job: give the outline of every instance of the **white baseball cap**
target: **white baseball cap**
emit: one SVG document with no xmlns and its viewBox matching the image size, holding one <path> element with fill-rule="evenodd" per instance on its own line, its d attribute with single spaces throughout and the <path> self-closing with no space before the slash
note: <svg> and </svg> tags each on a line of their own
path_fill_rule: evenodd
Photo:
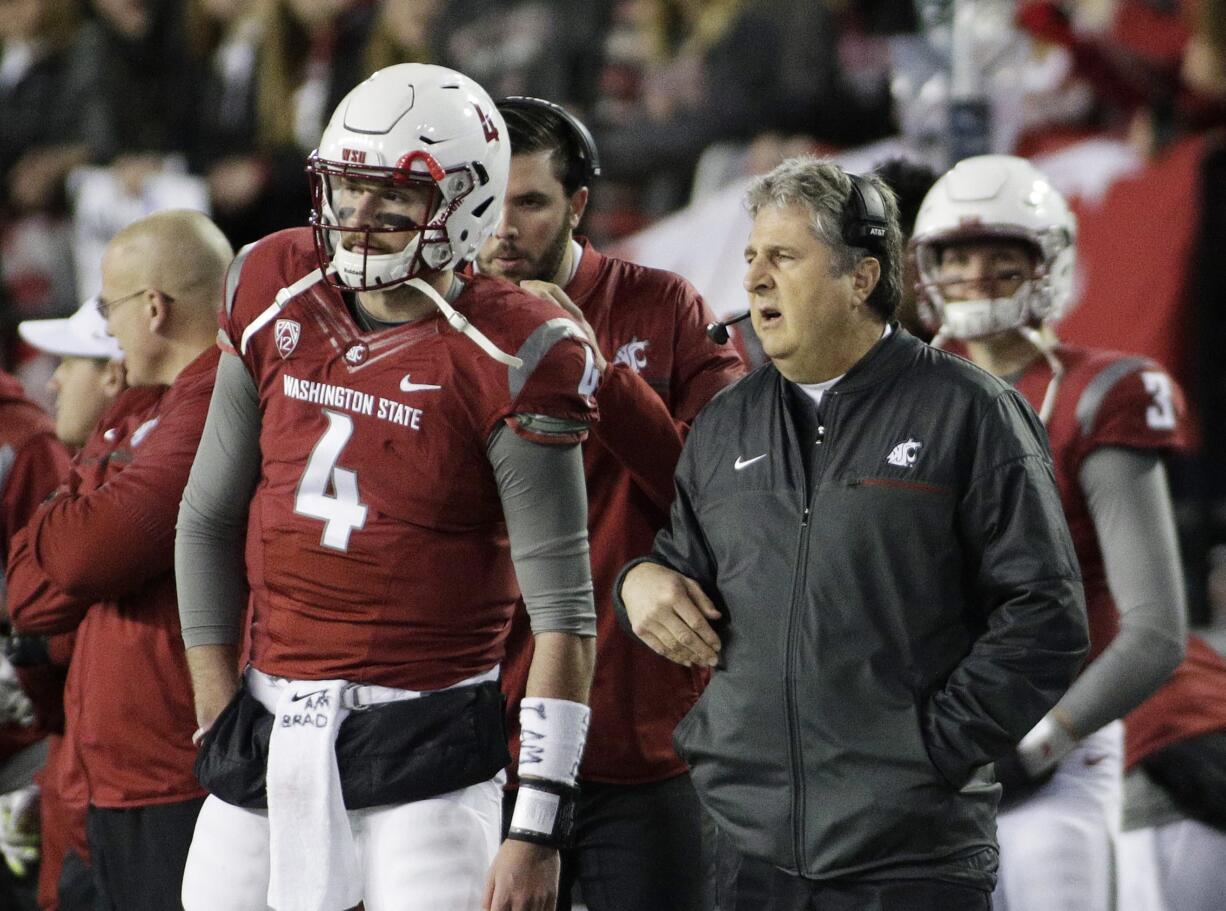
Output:
<svg viewBox="0 0 1226 911">
<path fill-rule="evenodd" d="M 97 309 L 97 298 L 89 298 L 68 318 L 21 321 L 18 326 L 19 335 L 30 345 L 44 352 L 61 357 L 78 357 L 121 360 L 123 355 L 116 339 L 108 334 L 105 321 Z"/>
</svg>

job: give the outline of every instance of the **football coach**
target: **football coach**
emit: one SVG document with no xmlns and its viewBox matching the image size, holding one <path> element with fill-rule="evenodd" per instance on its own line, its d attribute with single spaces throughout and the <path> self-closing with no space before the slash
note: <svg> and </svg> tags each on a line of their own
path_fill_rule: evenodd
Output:
<svg viewBox="0 0 1226 911">
<path fill-rule="evenodd" d="M 628 565 L 615 588 L 623 621 L 645 644 L 674 661 L 716 668 L 705 694 L 675 730 L 674 741 L 720 834 L 718 889 L 724 911 L 987 911 L 998 860 L 994 815 L 1000 791 L 991 768 L 1039 720 L 1069 686 L 1088 648 L 1083 592 L 1042 426 L 1014 389 L 959 357 L 925 346 L 892 319 L 901 295 L 902 245 L 894 196 L 878 178 L 849 175 L 830 162 L 797 157 L 752 183 L 746 197 L 753 224 L 745 253 L 750 315 L 769 362 L 715 398 L 700 414 L 683 449 L 671 518 L 650 555 Z"/>
</svg>

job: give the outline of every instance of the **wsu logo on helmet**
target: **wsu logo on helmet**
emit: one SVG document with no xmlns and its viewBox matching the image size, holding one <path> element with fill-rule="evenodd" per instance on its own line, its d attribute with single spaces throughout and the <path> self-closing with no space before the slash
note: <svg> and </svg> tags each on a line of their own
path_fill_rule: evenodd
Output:
<svg viewBox="0 0 1226 911">
<path fill-rule="evenodd" d="M 284 359 L 289 357 L 296 348 L 300 337 L 301 327 L 297 321 L 290 319 L 278 319 L 274 327 L 276 347 L 280 356 Z"/>
</svg>

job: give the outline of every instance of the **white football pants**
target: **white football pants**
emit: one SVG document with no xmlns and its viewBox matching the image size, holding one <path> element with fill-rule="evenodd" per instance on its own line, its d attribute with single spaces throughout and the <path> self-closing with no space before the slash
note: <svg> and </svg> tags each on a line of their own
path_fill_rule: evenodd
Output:
<svg viewBox="0 0 1226 911">
<path fill-rule="evenodd" d="M 1001 850 L 999 880 L 993 896 L 993 911 L 1112 911 L 1115 905 L 1114 846 L 1120 830 L 1122 810 L 1122 780 L 1123 724 L 1115 721 L 1085 739 L 1062 761 L 1051 779 L 1027 799 L 998 814 L 998 837 Z"/>
<path fill-rule="evenodd" d="M 348 811 L 360 867 L 352 873 L 361 879 L 365 911 L 479 911 L 487 874 L 500 844 L 502 772 L 492 780 L 414 803 Z M 199 815 L 183 878 L 182 898 L 185 911 L 266 911 L 270 871 L 267 811 L 237 808 L 209 795 Z M 302 864 L 311 864 L 311 857 L 303 857 Z"/>
<path fill-rule="evenodd" d="M 1125 832 L 1121 838 L 1120 861 L 1120 911 L 1218 911 L 1226 905 L 1226 833 L 1198 821 L 1187 819 Z"/>
</svg>

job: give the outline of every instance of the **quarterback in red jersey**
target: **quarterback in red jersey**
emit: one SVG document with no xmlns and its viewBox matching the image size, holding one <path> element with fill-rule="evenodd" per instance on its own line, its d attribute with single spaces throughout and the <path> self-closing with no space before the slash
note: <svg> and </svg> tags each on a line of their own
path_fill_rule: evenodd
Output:
<svg viewBox="0 0 1226 911">
<path fill-rule="evenodd" d="M 582 324 L 596 348 L 602 379 L 597 398 L 602 418 L 583 446 L 597 615 L 597 657 L 588 748 L 579 771 L 582 787 L 575 847 L 563 854 L 559 908 L 571 908 L 570 885 L 578 880 L 586 905 L 595 911 L 665 907 L 679 911 L 700 909 L 704 882 L 700 810 L 686 767 L 672 749 L 671 733 L 705 686 L 707 669 L 682 667 L 636 644 L 617 627 L 610 600 L 613 582 L 622 565 L 649 549 L 672 501 L 674 472 L 686 426 L 714 393 L 743 375 L 743 365 L 733 349 L 712 343 L 703 327 L 713 319 L 697 292 L 679 276 L 602 255 L 588 241 L 573 237 L 599 169 L 596 149 L 584 126 L 563 109 L 542 99 L 512 98 L 498 102 L 511 138 L 512 158 L 506 206 L 499 226 L 478 257 L 480 272 L 523 282 L 522 286 L 554 298 Z M 518 750 L 518 714 L 533 654 L 528 618 L 521 608 L 513 621 L 503 682 L 514 751 Z"/>
<path fill-rule="evenodd" d="M 1011 156 L 992 155 L 966 159 L 938 180 L 921 205 L 912 241 L 924 296 L 939 327 L 935 345 L 956 341 L 976 364 L 1014 383 L 1037 410 L 1048 431 L 1061 498 L 1083 574 L 1092 649 L 1085 669 L 1058 704 L 1019 744 L 1014 757 L 996 765 L 1005 793 L 998 821 L 1002 868 L 992 906 L 999 911 L 1064 908 L 1106 911 L 1113 902 L 1112 843 L 1118 834 L 1121 801 L 1122 719 L 1161 685 L 1183 657 L 1185 620 L 1180 561 L 1162 455 L 1184 443 L 1183 402 L 1179 389 L 1160 366 L 1144 358 L 1059 344 L 1046 322 L 1059 314 L 1071 291 L 1075 254 L 1076 222 L 1063 199 L 1028 162 Z"/>
<path fill-rule="evenodd" d="M 473 257 L 500 215 L 511 155 L 504 122 L 484 90 L 461 74 L 436 66 L 405 64 L 382 69 L 352 91 L 337 108 L 309 164 L 315 207 L 311 226 L 270 236 L 239 253 L 228 279 L 218 388 L 182 510 L 177 545 L 181 606 L 203 742 L 197 769 L 211 794 L 198 822 L 182 896 L 186 909 L 327 908 L 515 909 L 552 907 L 558 881 L 558 852 L 573 828 L 574 782 L 586 731 L 595 634 L 580 446 L 595 418 L 599 372 L 581 329 L 559 308 L 496 278 L 457 275 L 457 266 Z M 511 839 L 499 848 L 502 773 L 508 759 L 497 680 L 510 619 L 521 591 L 530 612 L 537 646 L 525 705 L 537 748 L 518 765 L 531 797 L 511 821 Z M 238 675 L 243 611 L 249 611 L 247 668 Z"/>
</svg>

